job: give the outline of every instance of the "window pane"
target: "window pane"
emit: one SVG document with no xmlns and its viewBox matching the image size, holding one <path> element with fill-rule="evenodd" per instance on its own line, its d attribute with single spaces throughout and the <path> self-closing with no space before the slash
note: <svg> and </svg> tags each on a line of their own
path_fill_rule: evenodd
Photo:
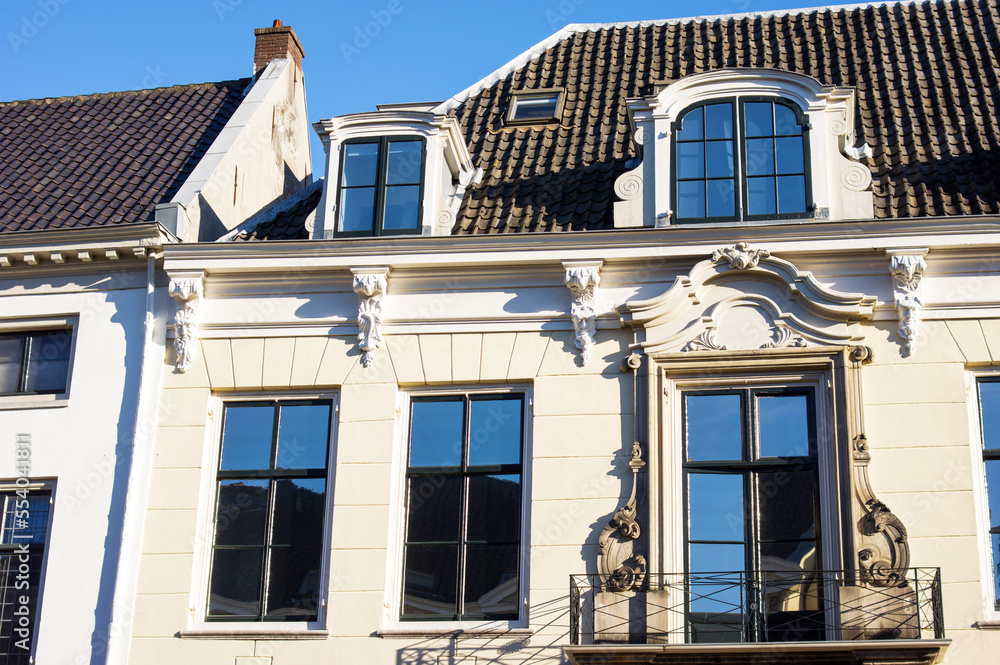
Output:
<svg viewBox="0 0 1000 665">
<path fill-rule="evenodd" d="M 411 229 L 416 229 L 418 225 L 420 204 L 419 199 L 420 185 L 388 186 L 385 195 L 385 206 L 383 224 L 383 228 L 392 230 Z"/>
<path fill-rule="evenodd" d="M 31 335 L 26 382 L 25 388 L 28 392 L 51 393 L 65 391 L 70 358 L 71 333 L 63 331 L 36 333 Z"/>
<path fill-rule="evenodd" d="M 326 479 L 283 479 L 275 481 L 275 503 L 273 512 L 272 545 L 322 545 L 326 494 Z"/>
<path fill-rule="evenodd" d="M 775 130 L 775 134 L 779 136 L 797 135 L 801 135 L 802 131 L 802 127 L 798 124 L 794 110 L 782 104 L 774 104 Z"/>
<path fill-rule="evenodd" d="M 378 142 L 370 143 L 352 143 L 344 144 L 345 158 L 342 185 L 347 187 L 372 186 L 376 185 L 376 176 L 378 156 Z"/>
<path fill-rule="evenodd" d="M 816 493 L 816 474 L 812 469 L 766 472 L 758 474 L 758 493 L 760 508 L 760 538 L 765 541 L 814 539 L 816 535 L 816 521 L 818 510 L 818 503 Z"/>
<path fill-rule="evenodd" d="M 705 112 L 706 138 L 711 139 L 729 139 L 733 137 L 733 112 L 731 103 L 709 105 L 705 107 Z"/>
<path fill-rule="evenodd" d="M 522 407 L 522 399 L 472 399 L 470 407 L 469 466 L 508 464 L 517 464 L 521 463 Z"/>
<path fill-rule="evenodd" d="M 707 183 L 708 194 L 707 207 L 707 217 L 730 217 L 735 215 L 734 180 L 712 180 Z"/>
<path fill-rule="evenodd" d="M 279 413 L 278 445 L 276 460 L 276 468 L 289 469 L 326 469 L 330 416 L 331 407 L 327 404 L 316 405 L 304 405 L 282 406 Z"/>
<path fill-rule="evenodd" d="M 770 175 L 774 173 L 774 139 L 767 138 L 765 139 L 753 139 L 745 141 L 747 153 L 746 157 L 747 165 L 747 174 L 751 176 L 760 175 Z"/>
<path fill-rule="evenodd" d="M 263 549 L 222 549 L 214 551 L 210 588 L 208 616 L 244 616 L 256 619 L 260 610 L 260 588 L 262 576 Z"/>
<path fill-rule="evenodd" d="M 387 185 L 419 184 L 421 180 L 422 141 L 416 140 L 409 141 L 390 141 L 389 146 L 386 179 Z"/>
<path fill-rule="evenodd" d="M 712 178 L 723 177 L 734 177 L 733 152 L 733 143 L 730 141 L 712 141 L 705 144 L 707 147 L 707 176 Z"/>
<path fill-rule="evenodd" d="M 1000 460 L 989 460 L 985 461 L 988 502 L 989 522 L 991 529 L 1000 528 Z M 1000 559 L 994 562 L 1000 565 Z"/>
<path fill-rule="evenodd" d="M 747 180 L 749 214 L 756 215 L 775 214 L 776 209 L 775 194 L 775 179 L 767 177 L 759 178 L 751 178 Z"/>
<path fill-rule="evenodd" d="M 773 104 L 769 102 L 748 102 L 744 106 L 746 129 L 746 137 L 771 136 L 775 133 L 773 131 L 772 112 Z"/>
<path fill-rule="evenodd" d="M 409 467 L 457 467 L 461 465 L 464 422 L 464 399 L 449 401 L 413 401 L 412 408 Z"/>
<path fill-rule="evenodd" d="M 743 460 L 742 435 L 741 398 L 740 394 L 720 394 L 718 395 L 685 395 L 685 404 L 687 451 L 688 459 L 695 461 L 722 460 Z"/>
<path fill-rule="evenodd" d="M 460 476 L 445 476 L 433 475 L 413 477 L 409 479 L 408 498 L 408 521 L 406 538 L 408 542 L 425 542 L 458 541 L 461 533 L 461 503 L 465 480 Z"/>
<path fill-rule="evenodd" d="M 270 468 L 271 447 L 273 434 L 274 406 L 268 405 L 243 406 L 229 405 L 225 410 L 220 470 L 265 470 Z"/>
<path fill-rule="evenodd" d="M 280 617 L 290 621 L 315 621 L 318 615 L 321 568 L 321 547 L 294 547 L 290 548 L 272 548 L 268 579 L 266 618 Z"/>
<path fill-rule="evenodd" d="M 703 139 L 703 129 L 704 125 L 703 120 L 703 108 L 699 107 L 690 111 L 682 117 L 681 124 L 682 128 L 677 131 L 677 141 L 699 140 Z"/>
<path fill-rule="evenodd" d="M 403 615 L 422 615 L 428 618 L 435 616 L 443 618 L 453 618 L 457 613 L 457 583 L 456 576 L 458 561 L 458 546 L 411 546 L 406 547 L 404 579 Z"/>
<path fill-rule="evenodd" d="M 780 176 L 777 178 L 778 192 L 778 213 L 785 213 L 806 212 L 805 187 L 805 176 Z"/>
<path fill-rule="evenodd" d="M 1000 532 L 991 533 L 992 554 L 992 558 L 995 563 L 993 578 L 994 576 L 995 608 L 1000 610 L 1000 565 L 996 564 L 1000 559 Z"/>
<path fill-rule="evenodd" d="M 520 533 L 521 491 L 520 475 L 506 475 L 472 476 L 469 480 L 469 508 L 467 534 L 467 541 L 498 542 L 518 542 Z"/>
<path fill-rule="evenodd" d="M 799 137 L 793 137 L 791 138 L 779 138 L 775 139 L 776 152 L 776 163 L 777 173 L 782 174 L 800 174 L 804 172 L 803 140 Z"/>
<path fill-rule="evenodd" d="M 469 545 L 466 552 L 466 566 L 464 604 L 464 614 L 494 619 L 509 618 L 518 618 L 519 583 L 518 569 L 519 563 L 519 547 L 515 545 Z"/>
<path fill-rule="evenodd" d="M 982 420 L 984 449 L 1000 449 L 1000 382 L 984 382 L 979 383 L 980 399 L 980 412 Z"/>
<path fill-rule="evenodd" d="M 50 495 L 48 491 L 31 490 L 28 495 L 27 518 L 23 515 L 24 508 L 23 503 L 19 509 L 17 503 L 23 499 L 15 494 L 8 494 L 0 499 L 6 498 L 6 504 L 4 508 L 2 538 L 0 542 L 7 544 L 29 543 L 33 546 L 42 546 L 46 541 L 50 504 Z"/>
<path fill-rule="evenodd" d="M 678 196 L 678 218 L 701 218 L 705 217 L 705 189 L 703 181 L 677 182 Z"/>
<path fill-rule="evenodd" d="M 269 480 L 226 480 L 219 481 L 215 544 L 219 546 L 260 546 L 264 545 L 267 517 Z"/>
<path fill-rule="evenodd" d="M 677 166 L 678 170 L 677 177 L 682 179 L 701 178 L 705 177 L 705 157 L 704 152 L 705 144 L 700 143 L 681 143 L 677 145 Z"/>
<path fill-rule="evenodd" d="M 515 96 L 513 120 L 542 119 L 549 119 L 554 118 L 558 103 L 558 94 L 538 96 Z"/>
<path fill-rule="evenodd" d="M 800 541 L 772 542 L 761 544 L 761 568 L 765 571 L 775 571 L 779 573 L 793 573 L 789 575 L 791 584 L 798 584 L 802 578 L 793 574 L 796 570 L 810 571 L 819 569 L 819 558 L 815 540 L 804 540 Z"/>
<path fill-rule="evenodd" d="M 762 395 L 757 397 L 757 404 L 759 423 L 760 453 L 761 457 L 789 457 L 810 455 L 809 436 L 810 411 L 808 395 L 776 395 L 766 396 Z"/>
<path fill-rule="evenodd" d="M 373 232 L 373 220 L 375 187 L 363 187 L 352 189 L 343 189 L 341 195 L 339 230 L 343 232 Z"/>
<path fill-rule="evenodd" d="M 737 541 L 744 540 L 744 495 L 742 474 L 722 474 L 690 473 L 688 477 L 689 517 L 689 540 Z M 701 570 L 720 570 L 715 568 L 704 568 Z M 722 570 L 735 570 L 742 569 L 742 567 Z"/>
<path fill-rule="evenodd" d="M 689 548 L 689 587 L 688 608 L 693 641 L 710 642 L 728 641 L 738 637 L 742 629 L 741 614 L 744 608 L 745 576 L 741 574 L 733 574 L 733 571 L 743 571 L 746 567 L 744 545 L 691 544 Z"/>
<path fill-rule="evenodd" d="M 0 392 L 5 393 L 17 392 L 19 388 L 20 369 L 23 340 L 22 335 L 2 335 L 0 339 Z"/>
</svg>

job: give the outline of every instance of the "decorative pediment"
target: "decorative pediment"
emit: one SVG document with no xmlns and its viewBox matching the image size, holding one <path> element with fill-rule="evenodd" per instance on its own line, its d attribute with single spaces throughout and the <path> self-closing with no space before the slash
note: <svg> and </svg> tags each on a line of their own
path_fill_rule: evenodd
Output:
<svg viewBox="0 0 1000 665">
<path fill-rule="evenodd" d="M 731 351 L 810 346 L 843 346 L 857 344 L 863 337 L 857 323 L 872 318 L 876 297 L 835 291 L 820 284 L 811 273 L 799 270 L 790 262 L 773 256 L 765 249 L 752 249 L 744 242 L 716 250 L 710 258 L 695 265 L 687 276 L 678 277 L 667 293 L 652 299 L 627 303 L 619 309 L 620 324 L 643 331 L 638 345 L 647 352 L 693 352 L 717 350 Z"/>
</svg>

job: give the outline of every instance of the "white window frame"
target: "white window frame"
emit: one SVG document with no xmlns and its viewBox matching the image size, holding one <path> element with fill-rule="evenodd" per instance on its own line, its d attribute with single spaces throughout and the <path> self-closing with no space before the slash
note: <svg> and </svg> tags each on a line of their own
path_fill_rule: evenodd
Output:
<svg viewBox="0 0 1000 665">
<path fill-rule="evenodd" d="M 336 473 L 335 466 L 339 417 L 339 392 L 288 391 L 279 393 L 252 393 L 242 392 L 213 395 L 210 402 L 210 423 L 206 429 L 206 438 L 203 451 L 200 499 L 197 514 L 197 530 L 194 540 L 193 571 L 189 605 L 191 609 L 186 628 L 179 633 L 181 638 L 234 639 L 266 639 L 270 637 L 287 637 L 324 639 L 328 636 L 327 621 L 329 609 L 332 521 Z M 321 595 L 317 621 L 207 621 L 208 602 L 217 495 L 217 471 L 221 446 L 223 412 L 226 404 L 272 400 L 278 402 L 318 398 L 332 402 L 327 465 L 327 482 L 320 582 Z"/>
<path fill-rule="evenodd" d="M 71 338 L 65 390 L 59 393 L 34 395 L 24 394 L 0 396 L 0 410 L 64 407 L 69 406 L 79 327 L 79 316 L 75 314 L 66 314 L 32 318 L 17 319 L 0 321 L 0 334 L 28 333 L 69 330 Z"/>
<path fill-rule="evenodd" d="M 401 392 L 398 401 L 397 433 L 392 459 L 393 475 L 390 496 L 390 527 L 383 620 L 379 635 L 419 636 L 446 633 L 464 633 L 476 635 L 508 634 L 516 631 L 525 632 L 529 627 L 530 533 L 530 494 L 532 471 L 532 389 L 530 385 L 511 384 L 498 386 L 460 385 L 429 389 L 417 389 Z M 492 621 L 405 621 L 401 619 L 405 532 L 407 514 L 405 505 L 407 460 L 411 399 L 417 397 L 519 394 L 524 396 L 522 468 L 522 493 L 520 546 L 519 619 Z"/>
<path fill-rule="evenodd" d="M 982 453 L 983 445 L 979 407 L 979 395 L 978 384 L 981 379 L 996 380 L 1000 381 L 1000 367 L 967 372 L 967 391 L 970 433 L 970 467 L 973 471 L 973 479 L 975 514 L 978 531 L 977 536 L 981 573 L 982 604 L 983 614 L 975 626 L 982 629 L 1000 629 L 1000 611 L 995 609 L 994 587 L 995 563 L 993 559 L 990 535 L 990 526 L 987 501 L 987 489 L 985 481 L 985 465 Z"/>
</svg>

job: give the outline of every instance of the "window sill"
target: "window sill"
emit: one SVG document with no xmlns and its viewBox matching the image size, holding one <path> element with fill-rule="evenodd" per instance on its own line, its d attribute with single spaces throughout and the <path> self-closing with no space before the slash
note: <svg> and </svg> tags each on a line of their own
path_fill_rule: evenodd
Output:
<svg viewBox="0 0 1000 665">
<path fill-rule="evenodd" d="M 39 408 L 52 408 L 65 407 L 69 406 L 69 398 L 67 393 L 62 393 L 57 395 L 9 395 L 0 397 L 0 410 L 32 409 Z"/>
<path fill-rule="evenodd" d="M 376 635 L 384 639 L 427 638 L 444 638 L 465 639 L 511 637 L 524 637 L 534 635 L 534 630 L 530 628 L 484 628 L 480 629 L 474 628 L 439 628 L 429 627 L 422 629 L 415 626 L 411 628 L 387 628 L 376 631 Z"/>
<path fill-rule="evenodd" d="M 981 630 L 1000 630 L 1000 617 L 996 618 L 992 618 L 980 620 L 975 623 L 974 627 Z"/>
<path fill-rule="evenodd" d="M 288 629 L 258 629 L 238 628 L 228 629 L 220 627 L 216 628 L 193 629 L 179 631 L 176 636 L 183 639 L 213 639 L 234 640 L 253 639 L 276 640 L 324 640 L 329 638 L 329 631 L 324 629 L 308 629 L 304 628 Z"/>
</svg>

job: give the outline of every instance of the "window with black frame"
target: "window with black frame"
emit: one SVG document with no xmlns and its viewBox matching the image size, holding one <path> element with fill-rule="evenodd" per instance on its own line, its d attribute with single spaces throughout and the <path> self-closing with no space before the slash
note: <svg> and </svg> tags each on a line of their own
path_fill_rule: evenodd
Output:
<svg viewBox="0 0 1000 665">
<path fill-rule="evenodd" d="M 217 498 L 207 614 L 207 620 L 276 621 L 317 621 L 322 597 L 322 569 L 332 403 L 328 400 L 229 402 L 224 407 L 221 449 L 217 474 Z"/>
<path fill-rule="evenodd" d="M 816 614 L 821 586 L 814 572 L 821 570 L 816 408 L 810 388 L 746 388 L 683 393 L 684 457 L 686 504 L 686 570 L 689 589 L 688 618 L 690 642 L 769 641 L 822 639 L 823 620 Z"/>
<path fill-rule="evenodd" d="M 676 222 L 736 221 L 811 217 L 812 206 L 808 166 L 808 123 L 806 117 L 795 104 L 774 98 L 747 97 L 715 100 L 698 104 L 685 110 L 674 125 L 674 213 Z"/>
<path fill-rule="evenodd" d="M 51 492 L 47 489 L 21 489 L 0 493 L 0 505 L 2 509 L 2 532 L 0 536 L 0 631 L 0 662 L 4 665 L 27 665 L 34 662 L 34 637 L 37 633 L 37 620 L 44 558 L 47 541 Z M 20 633 L 15 629 L 27 625 L 28 631 Z"/>
<path fill-rule="evenodd" d="M 417 137 L 384 136 L 345 141 L 341 146 L 340 182 L 338 187 L 336 236 L 367 236 L 417 234 L 421 232 L 422 192 L 422 181 L 424 158 L 424 140 Z"/>
<path fill-rule="evenodd" d="M 522 394 L 467 394 L 412 399 L 411 407 L 406 480 L 406 522 L 401 620 L 518 620 L 520 607 L 524 402 Z"/>
<path fill-rule="evenodd" d="M 72 330 L 44 330 L 37 331 L 0 334 L 0 395 L 25 395 L 58 394 L 66 391 L 70 365 Z"/>
<path fill-rule="evenodd" d="M 982 450 L 985 474 L 986 499 L 991 557 L 993 565 L 993 608 L 1000 612 L 1000 379 L 982 379 L 978 384 Z"/>
</svg>

